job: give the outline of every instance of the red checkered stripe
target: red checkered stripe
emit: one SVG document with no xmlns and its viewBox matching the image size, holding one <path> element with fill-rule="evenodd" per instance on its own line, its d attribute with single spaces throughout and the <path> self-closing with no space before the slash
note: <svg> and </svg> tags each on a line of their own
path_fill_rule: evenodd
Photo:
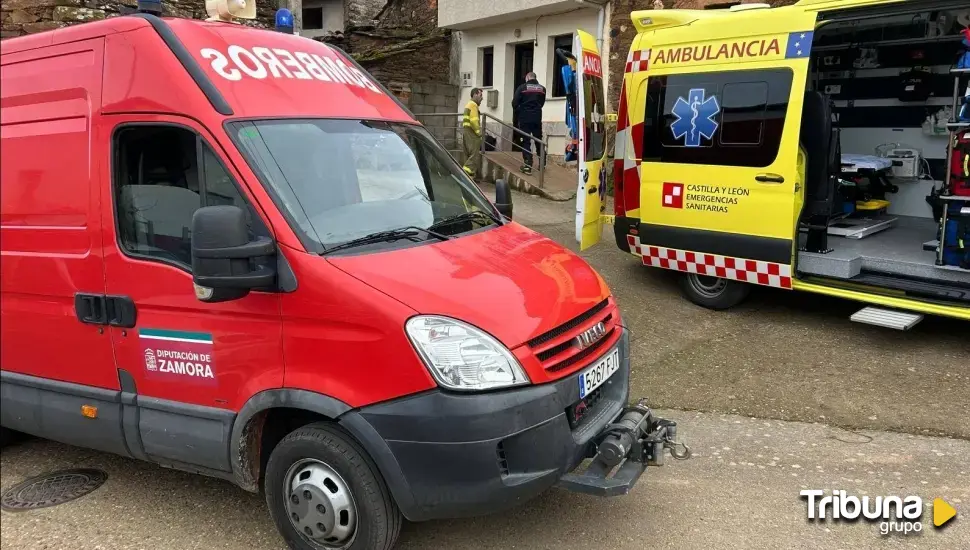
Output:
<svg viewBox="0 0 970 550">
<path fill-rule="evenodd" d="M 632 253 L 641 257 L 644 265 L 728 279 L 778 288 L 792 289 L 791 265 L 680 250 L 656 246 L 640 244 L 639 237 L 628 235 L 627 239 Z"/>
<path fill-rule="evenodd" d="M 625 68 L 625 73 L 634 73 L 648 70 L 651 50 L 647 49 L 648 50 L 629 51 L 628 57 Z"/>
</svg>

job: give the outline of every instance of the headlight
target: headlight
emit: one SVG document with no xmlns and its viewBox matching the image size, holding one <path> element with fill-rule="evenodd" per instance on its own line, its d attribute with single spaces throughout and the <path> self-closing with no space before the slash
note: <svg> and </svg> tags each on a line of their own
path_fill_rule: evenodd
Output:
<svg viewBox="0 0 970 550">
<path fill-rule="evenodd" d="M 529 379 L 516 359 L 506 347 L 488 334 L 468 324 L 449 318 L 434 316 L 419 316 L 410 319 L 406 324 L 406 331 L 411 341 L 438 384 L 450 390 L 484 390 L 530 383 Z"/>
</svg>

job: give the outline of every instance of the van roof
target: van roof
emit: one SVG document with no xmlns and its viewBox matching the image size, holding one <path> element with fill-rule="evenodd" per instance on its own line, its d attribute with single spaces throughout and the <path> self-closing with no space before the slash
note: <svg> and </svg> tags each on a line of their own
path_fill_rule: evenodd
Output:
<svg viewBox="0 0 970 550">
<path fill-rule="evenodd" d="M 185 82 L 184 74 L 188 72 L 218 114 L 235 118 L 271 118 L 290 117 L 367 119 L 414 122 L 405 106 L 339 49 L 307 38 L 230 23 L 156 17 L 144 14 L 134 14 L 6 40 L 0 43 L 0 51 L 6 64 L 10 55 L 48 46 L 131 32 L 124 44 L 133 50 L 156 49 L 134 56 L 134 63 L 143 62 L 161 70 L 179 71 L 183 74 L 152 75 L 162 82 L 176 83 Z M 184 94 L 150 85 L 148 93 L 169 96 L 163 103 L 171 104 L 171 96 Z M 144 77 L 148 71 L 133 70 L 123 77 L 133 80 Z M 158 112 L 158 102 L 147 96 L 146 110 Z M 106 50 L 105 87 L 110 86 L 107 59 L 111 52 Z M 171 63 L 169 55 L 174 55 L 180 63 Z M 130 112 L 135 101 L 125 105 Z M 129 90 L 145 86 L 131 85 Z"/>
</svg>

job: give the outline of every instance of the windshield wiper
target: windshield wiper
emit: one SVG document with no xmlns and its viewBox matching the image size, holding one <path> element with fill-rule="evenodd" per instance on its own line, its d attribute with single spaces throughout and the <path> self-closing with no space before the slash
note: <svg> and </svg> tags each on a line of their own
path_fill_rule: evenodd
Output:
<svg viewBox="0 0 970 550">
<path fill-rule="evenodd" d="M 440 240 L 448 240 L 451 238 L 436 232 L 431 229 L 425 229 L 413 226 L 409 226 L 396 229 L 377 232 L 366 235 L 362 237 L 350 240 L 328 248 L 319 255 L 325 255 L 337 251 L 364 245 L 382 242 L 390 242 L 402 239 L 411 239 L 418 236 L 421 231 Z"/>
<path fill-rule="evenodd" d="M 485 220 L 499 224 L 501 224 L 499 219 L 487 212 L 475 210 L 477 211 L 470 211 L 444 218 L 428 227 L 428 231 L 436 230 L 446 226 L 469 221 L 477 221 L 481 222 Z"/>
</svg>

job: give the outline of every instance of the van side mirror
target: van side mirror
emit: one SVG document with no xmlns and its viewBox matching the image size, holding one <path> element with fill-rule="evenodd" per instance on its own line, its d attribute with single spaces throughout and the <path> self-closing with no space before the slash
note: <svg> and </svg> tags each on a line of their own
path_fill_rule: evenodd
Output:
<svg viewBox="0 0 970 550">
<path fill-rule="evenodd" d="M 197 298 L 204 302 L 220 302 L 243 298 L 253 289 L 272 287 L 276 284 L 275 260 L 256 266 L 253 261 L 259 258 L 271 258 L 276 256 L 276 244 L 272 239 L 262 237 L 250 242 L 245 212 L 240 207 L 229 205 L 202 207 L 193 214 L 191 236 L 193 280 L 195 284 Z"/>
<path fill-rule="evenodd" d="M 498 179 L 495 183 L 495 205 L 499 212 L 508 219 L 512 219 L 513 209 L 511 192 L 507 181 L 503 179 Z"/>
</svg>

